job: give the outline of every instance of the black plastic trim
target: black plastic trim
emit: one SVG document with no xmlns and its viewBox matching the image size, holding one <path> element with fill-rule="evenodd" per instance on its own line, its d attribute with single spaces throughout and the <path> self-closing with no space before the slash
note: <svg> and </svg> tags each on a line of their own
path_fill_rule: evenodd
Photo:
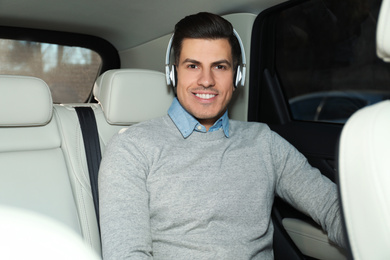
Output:
<svg viewBox="0 0 390 260">
<path fill-rule="evenodd" d="M 306 122 L 295 121 L 291 119 L 290 112 L 275 69 L 275 27 L 278 14 L 283 10 L 308 1 L 306 0 L 292 0 L 270 8 L 262 12 L 255 20 L 252 31 L 251 46 L 251 60 L 249 77 L 250 81 L 249 92 L 248 121 L 262 122 L 268 124 L 272 130 L 279 134 L 293 145 L 302 153 L 307 157 L 311 165 L 318 168 L 322 173 L 332 180 L 335 181 L 334 154 L 334 142 L 338 139 L 342 126 L 333 124 Z M 295 217 L 300 219 L 307 220 L 307 216 L 293 208 L 278 198 L 276 198 L 273 207 L 272 218 L 275 229 L 274 232 L 274 255 L 276 260 L 293 259 L 313 259 L 302 254 L 284 229 L 282 223 L 284 217 Z"/>
<path fill-rule="evenodd" d="M 272 94 L 276 99 L 283 98 L 283 92 L 279 91 L 274 93 L 264 93 L 270 90 L 262 86 L 271 78 L 277 78 L 276 75 L 274 60 L 275 52 L 275 15 L 282 10 L 307 1 L 309 0 L 298 0 L 294 1 L 288 1 L 261 12 L 255 20 L 252 30 L 251 45 L 250 70 L 249 77 L 250 81 L 249 92 L 248 121 L 253 121 L 271 123 L 285 123 L 285 120 L 289 118 L 289 114 L 282 114 L 289 110 L 286 107 L 279 111 L 272 102 L 267 96 Z M 260 111 L 267 111 L 266 115 Z M 274 95 L 274 94 L 279 95 L 279 97 Z M 265 73 L 266 68 L 268 72 Z"/>
</svg>

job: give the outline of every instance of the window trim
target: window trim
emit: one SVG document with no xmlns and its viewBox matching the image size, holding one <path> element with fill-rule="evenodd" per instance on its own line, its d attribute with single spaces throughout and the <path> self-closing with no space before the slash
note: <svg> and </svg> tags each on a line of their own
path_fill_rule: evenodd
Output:
<svg viewBox="0 0 390 260">
<path fill-rule="evenodd" d="M 7 39 L 25 41 L 33 41 L 37 42 L 55 44 L 75 47 L 73 46 L 91 49 L 100 55 L 102 60 L 102 65 L 100 73 L 102 73 L 108 70 L 113 69 L 120 68 L 120 59 L 118 51 L 111 43 L 104 39 L 96 36 L 75 33 L 54 31 L 48 30 L 24 28 L 3 26 L 0 26 L 0 38 Z"/>
<path fill-rule="evenodd" d="M 275 107 L 275 100 L 286 99 L 280 88 L 276 89 L 264 87 L 265 82 L 272 80 L 275 84 L 279 84 L 274 62 L 275 62 L 275 16 L 282 10 L 307 2 L 309 0 L 291 0 L 272 7 L 261 12 L 256 18 L 252 29 L 250 66 L 251 68 L 249 76 L 250 80 L 249 92 L 248 121 L 255 121 L 276 124 L 283 124 L 291 121 L 290 113 L 285 101 L 278 104 L 285 104 L 284 107 Z M 267 97 L 272 96 L 271 100 Z M 266 91 L 273 93 L 264 93 Z M 263 113 L 266 109 L 267 113 Z"/>
<path fill-rule="evenodd" d="M 0 38 L 5 39 L 23 41 L 30 41 L 43 43 L 63 45 L 63 46 L 78 47 L 89 49 L 97 53 L 100 57 L 102 62 L 100 70 L 95 74 L 98 76 L 108 70 L 117 69 L 121 66 L 119 53 L 115 47 L 108 41 L 102 38 L 96 36 L 74 33 L 37 29 L 14 27 L 4 26 L 0 26 Z M 91 86 L 91 91 L 85 102 L 94 102 L 93 97 L 93 86 Z"/>
</svg>

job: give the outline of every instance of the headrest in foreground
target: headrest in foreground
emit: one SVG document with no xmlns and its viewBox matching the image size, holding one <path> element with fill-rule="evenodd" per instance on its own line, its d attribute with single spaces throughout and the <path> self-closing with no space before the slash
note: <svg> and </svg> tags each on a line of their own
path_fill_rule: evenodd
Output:
<svg viewBox="0 0 390 260">
<path fill-rule="evenodd" d="M 378 57 L 382 59 L 387 62 L 390 62 L 390 0 L 383 0 L 381 6 L 378 20 L 376 36 L 376 43 L 377 53 Z"/>
</svg>

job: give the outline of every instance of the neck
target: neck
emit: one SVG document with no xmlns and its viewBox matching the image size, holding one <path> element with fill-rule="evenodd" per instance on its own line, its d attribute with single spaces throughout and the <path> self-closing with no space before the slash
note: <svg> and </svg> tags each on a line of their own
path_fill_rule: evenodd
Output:
<svg viewBox="0 0 390 260">
<path fill-rule="evenodd" d="M 200 123 L 204 126 L 205 126 L 205 127 L 208 132 L 210 128 L 215 124 L 216 120 L 214 119 L 197 119 L 199 122 Z"/>
</svg>

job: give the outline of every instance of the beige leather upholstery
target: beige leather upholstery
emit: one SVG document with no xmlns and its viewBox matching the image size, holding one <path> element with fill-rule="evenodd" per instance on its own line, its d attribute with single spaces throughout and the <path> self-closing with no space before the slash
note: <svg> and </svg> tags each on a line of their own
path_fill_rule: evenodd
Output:
<svg viewBox="0 0 390 260">
<path fill-rule="evenodd" d="M 57 122 L 62 143 L 62 148 L 68 168 L 69 180 L 73 190 L 73 196 L 75 204 L 79 217 L 81 233 L 84 240 L 94 248 L 96 252 L 101 253 L 100 235 L 94 207 L 86 158 L 83 140 L 77 115 L 74 106 L 81 106 L 82 104 L 77 105 L 54 105 L 54 117 Z M 99 109 L 97 103 L 93 109 Z"/>
<path fill-rule="evenodd" d="M 54 105 L 55 114 L 59 117 L 60 124 L 69 154 L 78 153 L 71 156 L 70 162 L 80 161 L 76 164 L 86 166 L 85 158 L 79 155 L 84 153 L 83 143 L 78 120 L 74 107 L 79 106 L 87 106 L 93 109 L 97 123 L 99 134 L 99 139 L 102 151 L 113 135 L 123 128 L 127 127 L 139 122 L 166 115 L 169 107 L 174 97 L 173 92 L 166 86 L 164 74 L 156 71 L 136 69 L 118 69 L 105 72 L 98 78 L 95 84 L 94 91 L 95 98 L 100 104 L 68 104 Z M 87 172 L 86 167 L 83 171 Z"/>
<path fill-rule="evenodd" d="M 64 138 L 64 134 L 61 127 L 62 120 L 52 110 L 53 106 L 49 87 L 42 81 L 36 78 L 16 76 L 0 76 L 0 98 L 7 97 L 7 101 L 0 103 L 0 110 L 2 114 L 0 118 L 0 204 L 31 210 L 52 218 L 61 222 L 84 238 L 84 240 L 100 254 L 100 244 L 98 230 L 94 214 L 91 216 L 86 213 L 90 211 L 94 212 L 86 202 L 82 210 L 79 201 L 80 193 L 78 192 L 79 188 L 73 180 L 79 178 L 80 169 L 85 167 L 82 162 L 76 165 L 70 163 L 67 149 L 68 145 Z M 79 150 L 80 158 L 84 157 Z M 85 196 L 84 200 L 88 200 L 88 196 Z M 76 147 L 76 151 L 82 148 Z"/>
<path fill-rule="evenodd" d="M 354 260 L 367 259 L 390 259 L 390 191 L 389 187 L 390 179 L 390 99 L 359 110 L 349 119 L 343 129 L 340 141 L 339 154 L 339 185 L 345 223 L 351 251 Z M 379 15 L 376 40 L 377 46 L 377 56 L 390 63 L 390 0 L 383 0 Z"/>
<path fill-rule="evenodd" d="M 283 226 L 295 244 L 304 255 L 318 259 L 346 260 L 347 259 L 345 250 L 337 246 L 329 240 L 327 233 L 317 226 L 309 222 L 304 221 L 297 218 L 284 218 L 282 221 Z"/>
<path fill-rule="evenodd" d="M 7 102 L 0 102 L 0 110 L 2 114 L 0 121 L 0 203 L 33 210 L 54 218 L 64 223 L 80 234 L 80 226 L 69 179 L 66 164 L 61 147 L 61 139 L 55 119 L 48 121 L 52 116 L 52 104 L 50 92 L 48 86 L 40 80 L 30 77 L 0 76 L 0 97 L 7 96 Z"/>
<path fill-rule="evenodd" d="M 81 228 L 84 239 L 94 247 L 100 253 L 100 245 L 98 225 L 96 220 L 85 153 L 84 144 L 78 118 L 75 109 L 78 106 L 87 106 L 93 109 L 97 123 L 102 154 L 112 136 L 122 129 L 144 120 L 154 118 L 166 114 L 169 106 L 173 98 L 173 94 L 168 90 L 165 84 L 165 77 L 162 73 L 146 70 L 128 69 L 108 71 L 98 78 L 94 91 L 100 104 L 68 104 L 54 105 L 54 116 L 58 123 L 65 158 L 68 164 L 70 181 L 73 189 L 76 206 L 80 216 Z M 156 98 L 162 99 L 162 103 L 157 102 Z M 154 107 L 153 111 L 148 107 Z M 137 101 L 143 100 L 142 104 Z"/>
<path fill-rule="evenodd" d="M 390 259 L 390 191 L 389 187 L 390 179 L 390 101 L 388 100 L 362 109 L 355 113 L 347 122 L 342 132 L 340 141 L 339 160 L 339 173 L 340 191 L 346 227 L 352 253 L 355 260 L 364 259 Z"/>
<path fill-rule="evenodd" d="M 173 92 L 165 85 L 165 75 L 159 72 L 144 70 L 126 69 L 109 71 L 103 74 L 98 80 L 94 91 L 99 104 L 69 104 L 53 105 L 49 88 L 43 81 L 32 77 L 10 76 L 0 76 L 0 204 L 21 208 L 34 211 L 57 220 L 76 232 L 96 253 L 101 254 L 99 231 L 94 208 L 83 141 L 75 106 L 87 106 L 92 108 L 96 118 L 102 152 L 113 135 L 123 128 L 142 121 L 165 115 L 174 97 Z"/>
<path fill-rule="evenodd" d="M 46 83 L 37 78 L 29 77 L 22 77 L 7 75 L 0 75 L 0 86 L 1 90 L 0 101 L 1 105 L 0 114 L 0 126 L 23 126 L 44 125 L 48 123 L 52 116 L 52 101 L 50 91 Z"/>
<path fill-rule="evenodd" d="M 376 35 L 377 53 L 378 57 L 382 58 L 385 61 L 390 62 L 390 0 L 383 0 L 382 2 L 378 20 L 377 31 Z"/>
<path fill-rule="evenodd" d="M 119 69 L 108 71 L 101 75 L 96 82 L 94 89 L 94 94 L 96 99 L 102 107 L 106 119 L 109 124 L 118 125 L 129 125 L 161 116 L 166 115 L 168 109 L 174 97 L 173 91 L 165 84 L 165 75 L 160 72 L 148 70 L 134 69 Z"/>
<path fill-rule="evenodd" d="M 94 260 L 101 259 L 98 255 L 85 245 L 79 235 L 61 223 L 45 216 L 27 210 L 23 210 L 15 208 L 0 206 L 0 243 L 1 247 L 0 254 L 0 259 L 15 260 L 35 259 L 46 260 L 66 260 L 71 259 Z"/>
</svg>

